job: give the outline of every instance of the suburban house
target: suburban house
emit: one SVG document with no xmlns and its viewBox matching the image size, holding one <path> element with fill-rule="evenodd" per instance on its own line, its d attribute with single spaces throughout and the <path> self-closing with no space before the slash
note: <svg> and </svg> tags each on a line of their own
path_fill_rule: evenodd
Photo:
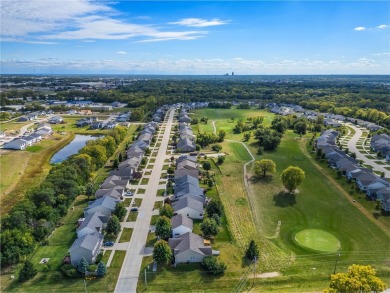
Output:
<svg viewBox="0 0 390 293">
<path fill-rule="evenodd" d="M 122 187 L 126 187 L 128 183 L 128 179 L 122 179 L 120 176 L 114 175 L 107 177 L 100 187 L 102 189 L 107 189 L 114 188 L 118 186 Z"/>
<path fill-rule="evenodd" d="M 22 116 L 18 118 L 18 122 L 23 122 L 30 121 L 29 117 L 26 116 Z"/>
<path fill-rule="evenodd" d="M 193 160 L 185 159 L 187 160 L 182 160 L 178 163 L 177 164 L 177 170 L 185 169 L 188 170 L 198 170 L 198 166 L 196 162 L 192 161 Z"/>
<path fill-rule="evenodd" d="M 92 124 L 92 120 L 89 118 L 83 118 L 81 119 L 76 122 L 76 126 L 79 127 L 83 127 L 88 126 Z"/>
<path fill-rule="evenodd" d="M 365 172 L 361 174 L 355 180 L 357 185 L 360 190 L 366 190 L 369 185 L 375 182 L 378 178 L 377 176 L 372 173 L 367 173 Z"/>
<path fill-rule="evenodd" d="M 27 143 L 25 140 L 21 139 L 16 139 L 8 143 L 4 144 L 3 148 L 7 149 L 24 150 L 28 144 Z"/>
<path fill-rule="evenodd" d="M 37 142 L 38 141 L 42 140 L 42 135 L 39 134 L 35 132 L 31 134 L 30 135 L 30 136 L 35 138 Z"/>
<path fill-rule="evenodd" d="M 387 154 L 388 151 L 390 151 L 390 136 L 386 134 L 377 134 L 372 137 L 371 140 L 370 146 L 373 151 L 377 152 L 381 152 L 383 156 L 384 155 Z"/>
<path fill-rule="evenodd" d="M 199 177 L 199 171 L 197 169 L 193 170 L 181 169 L 177 170 L 175 170 L 174 176 L 177 177 L 181 177 L 187 175 L 197 178 Z"/>
<path fill-rule="evenodd" d="M 197 158 L 194 156 L 183 155 L 179 156 L 176 160 L 176 165 L 177 165 L 184 161 L 191 161 L 195 163 L 197 162 Z"/>
<path fill-rule="evenodd" d="M 176 215 L 171 218 L 172 232 L 172 238 L 176 238 L 186 233 L 191 232 L 192 232 L 193 226 L 193 220 L 184 215 L 178 214 L 180 215 Z"/>
<path fill-rule="evenodd" d="M 49 123 L 54 124 L 58 124 L 62 122 L 63 122 L 63 118 L 59 116 L 54 116 L 48 119 L 48 121 Z"/>
<path fill-rule="evenodd" d="M 109 217 L 104 215 L 100 212 L 96 212 L 86 217 L 78 228 L 76 232 L 77 232 L 77 237 L 80 238 L 86 235 L 95 233 L 96 232 L 102 233 L 103 228 L 107 223 L 109 219 Z"/>
<path fill-rule="evenodd" d="M 186 215 L 188 217 L 194 219 L 203 219 L 204 211 L 203 203 L 200 201 L 193 198 L 189 196 L 186 196 L 172 203 L 172 206 L 176 214 Z"/>
<path fill-rule="evenodd" d="M 199 180 L 196 178 L 189 175 L 187 175 L 180 177 L 176 177 L 174 181 L 175 183 L 175 188 L 177 188 L 181 186 L 186 184 L 190 184 L 198 188 L 199 188 Z"/>
<path fill-rule="evenodd" d="M 173 253 L 175 264 L 182 263 L 189 263 L 202 262 L 205 256 L 211 256 L 213 252 L 211 246 L 205 245 L 204 238 L 194 233 L 188 232 L 176 238 L 171 238 L 167 241 Z"/>
<path fill-rule="evenodd" d="M 175 190 L 174 195 L 175 193 L 175 199 L 178 199 L 186 197 L 190 197 L 203 203 L 204 203 L 205 199 L 204 193 L 203 189 L 199 187 L 188 182 L 187 182 L 177 186 L 175 184 Z"/>
<path fill-rule="evenodd" d="M 366 191 L 366 196 L 373 200 L 376 200 L 377 194 L 378 191 L 385 187 L 390 187 L 390 183 L 384 180 L 380 179 L 378 179 L 378 180 L 371 184 L 367 186 Z"/>
<path fill-rule="evenodd" d="M 390 163 L 390 149 L 385 155 L 386 162 L 387 161 L 389 161 Z"/>
<path fill-rule="evenodd" d="M 116 187 L 109 189 L 99 189 L 95 192 L 95 196 L 97 200 L 98 199 L 106 196 L 114 198 L 119 200 L 123 200 L 124 192 L 124 187 L 120 186 L 116 186 Z"/>
<path fill-rule="evenodd" d="M 69 250 L 71 260 L 71 264 L 75 266 L 79 263 L 83 256 L 90 265 L 95 262 L 97 256 L 100 252 L 103 240 L 103 235 L 97 232 L 96 232 L 92 234 L 87 234 L 80 238 L 76 239 Z"/>
<path fill-rule="evenodd" d="M 105 196 L 89 203 L 88 207 L 84 210 L 84 216 L 87 217 L 92 214 L 98 212 L 99 212 L 106 216 L 110 216 L 112 212 L 113 212 L 115 208 L 117 203 L 121 201 L 119 200 L 109 196 Z"/>
<path fill-rule="evenodd" d="M 90 129 L 102 129 L 106 126 L 105 125 L 104 121 L 93 121 L 90 126 Z"/>
<path fill-rule="evenodd" d="M 346 176 L 348 180 L 356 180 L 361 174 L 366 173 L 370 173 L 371 171 L 370 169 L 366 168 L 359 168 L 355 169 L 346 173 Z"/>
<path fill-rule="evenodd" d="M 377 200 L 381 201 L 382 210 L 386 212 L 390 212 L 390 189 L 389 187 L 385 187 L 377 191 Z"/>
<path fill-rule="evenodd" d="M 132 145 L 127 151 L 127 156 L 128 158 L 137 157 L 143 157 L 143 156 L 145 152 L 145 151 L 138 147 L 139 146 L 134 146 Z"/>
</svg>

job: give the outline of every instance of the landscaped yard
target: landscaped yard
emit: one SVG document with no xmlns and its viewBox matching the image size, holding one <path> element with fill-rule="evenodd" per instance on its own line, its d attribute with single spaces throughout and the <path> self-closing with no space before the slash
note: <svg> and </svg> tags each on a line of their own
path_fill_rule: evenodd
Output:
<svg viewBox="0 0 390 293">
<path fill-rule="evenodd" d="M 128 242 L 130 241 L 133 231 L 133 228 L 123 228 L 123 230 L 121 236 L 119 240 L 119 243 Z"/>
<path fill-rule="evenodd" d="M 127 221 L 128 222 L 136 221 L 138 214 L 138 212 L 133 212 L 131 211 L 128 216 Z"/>
</svg>

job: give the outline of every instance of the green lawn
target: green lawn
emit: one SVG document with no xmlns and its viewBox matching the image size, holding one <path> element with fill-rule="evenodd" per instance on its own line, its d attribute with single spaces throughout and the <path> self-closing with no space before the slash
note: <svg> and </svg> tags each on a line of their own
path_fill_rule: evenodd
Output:
<svg viewBox="0 0 390 293">
<path fill-rule="evenodd" d="M 128 222 L 136 221 L 138 214 L 138 212 L 130 212 L 128 216 L 127 221 Z"/>
<path fill-rule="evenodd" d="M 142 178 L 141 183 L 140 181 L 140 185 L 147 185 L 149 182 L 149 178 Z"/>
<path fill-rule="evenodd" d="M 139 188 L 137 191 L 138 194 L 145 194 L 146 190 L 146 189 Z"/>
<path fill-rule="evenodd" d="M 119 240 L 119 243 L 125 242 L 129 242 L 131 238 L 133 232 L 133 228 L 123 228 L 123 230 L 121 236 Z"/>
<path fill-rule="evenodd" d="M 136 198 L 134 199 L 135 205 L 135 206 L 139 206 L 137 207 L 141 206 L 143 199 L 141 198 Z"/>
<path fill-rule="evenodd" d="M 154 204 L 154 209 L 160 209 L 162 207 L 163 203 L 163 201 L 156 201 Z"/>
<path fill-rule="evenodd" d="M 340 247 L 340 243 L 336 237 L 329 233 L 325 231 L 318 229 L 307 229 L 299 231 L 295 236 L 295 239 L 298 245 L 300 245 L 305 248 L 321 252 L 336 252 Z"/>
</svg>

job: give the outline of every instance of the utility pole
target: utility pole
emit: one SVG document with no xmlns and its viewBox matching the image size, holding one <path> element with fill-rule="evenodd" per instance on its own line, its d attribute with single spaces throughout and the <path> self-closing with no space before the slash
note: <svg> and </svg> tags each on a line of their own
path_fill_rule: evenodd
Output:
<svg viewBox="0 0 390 293">
<path fill-rule="evenodd" d="M 254 286 L 256 275 L 256 270 L 257 258 L 255 255 L 254 260 L 254 266 L 253 275 L 254 273 L 253 280 L 253 286 Z"/>
<path fill-rule="evenodd" d="M 145 267 L 144 273 L 145 279 L 145 284 L 147 290 L 147 274 L 146 269 Z"/>
<path fill-rule="evenodd" d="M 338 260 L 341 254 L 339 249 L 337 253 L 336 260 L 334 269 L 334 273 L 333 274 L 337 273 L 336 272 L 338 261 Z"/>
</svg>

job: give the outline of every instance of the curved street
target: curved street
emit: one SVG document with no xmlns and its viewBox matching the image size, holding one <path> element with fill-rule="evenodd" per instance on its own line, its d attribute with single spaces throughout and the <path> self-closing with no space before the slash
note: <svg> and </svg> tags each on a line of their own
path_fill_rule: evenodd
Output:
<svg viewBox="0 0 390 293">
<path fill-rule="evenodd" d="M 375 162 L 375 160 L 370 159 L 366 157 L 366 155 L 361 153 L 359 149 L 357 147 L 358 140 L 361 138 L 362 134 L 362 129 L 358 128 L 352 124 L 346 124 L 355 131 L 355 133 L 352 138 L 348 141 L 348 147 L 349 151 L 355 153 L 358 160 L 362 160 L 364 164 L 372 166 L 373 170 L 375 171 L 384 172 L 386 178 L 390 178 L 390 170 L 385 169 L 385 165 L 380 165 Z"/>
</svg>

